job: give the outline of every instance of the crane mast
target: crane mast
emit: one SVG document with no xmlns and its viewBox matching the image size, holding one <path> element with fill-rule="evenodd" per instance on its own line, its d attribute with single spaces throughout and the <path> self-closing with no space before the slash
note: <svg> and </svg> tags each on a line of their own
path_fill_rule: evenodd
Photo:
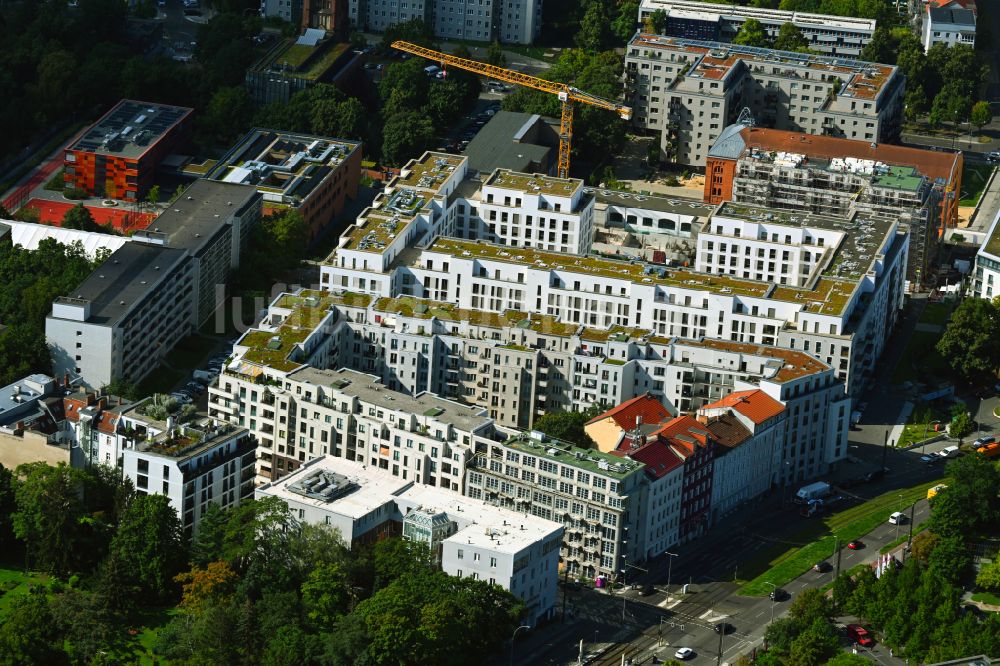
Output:
<svg viewBox="0 0 1000 666">
<path fill-rule="evenodd" d="M 558 162 L 558 176 L 564 178 L 569 177 L 570 155 L 575 103 L 581 103 L 616 112 L 623 120 L 631 119 L 632 110 L 628 106 L 590 94 L 564 83 L 550 81 L 512 70 L 474 60 L 455 56 L 400 40 L 393 42 L 392 47 L 439 63 L 446 69 L 450 66 L 511 84 L 519 85 L 551 94 L 555 94 L 561 102 L 560 135 Z"/>
</svg>

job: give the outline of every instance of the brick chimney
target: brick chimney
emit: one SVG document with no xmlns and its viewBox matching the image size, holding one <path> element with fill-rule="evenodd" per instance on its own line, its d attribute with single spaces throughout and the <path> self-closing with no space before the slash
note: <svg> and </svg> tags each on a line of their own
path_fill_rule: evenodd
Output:
<svg viewBox="0 0 1000 666">
<path fill-rule="evenodd" d="M 97 401 L 97 406 L 99 411 L 103 411 L 105 408 L 107 400 L 107 398 L 103 396 L 101 396 Z"/>
<path fill-rule="evenodd" d="M 70 384 L 70 376 L 69 372 L 65 372 L 63 378 L 63 385 L 64 387 L 69 388 Z"/>
</svg>

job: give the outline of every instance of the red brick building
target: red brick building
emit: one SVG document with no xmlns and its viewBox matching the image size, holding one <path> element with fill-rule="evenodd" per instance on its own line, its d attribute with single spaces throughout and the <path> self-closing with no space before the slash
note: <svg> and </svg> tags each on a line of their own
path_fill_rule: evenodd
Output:
<svg viewBox="0 0 1000 666">
<path fill-rule="evenodd" d="M 187 142 L 190 134 L 192 109 L 123 99 L 92 126 L 64 153 L 65 187 L 83 189 L 90 195 L 132 201 L 140 200 L 153 185 L 156 170 L 163 159 Z"/>
</svg>

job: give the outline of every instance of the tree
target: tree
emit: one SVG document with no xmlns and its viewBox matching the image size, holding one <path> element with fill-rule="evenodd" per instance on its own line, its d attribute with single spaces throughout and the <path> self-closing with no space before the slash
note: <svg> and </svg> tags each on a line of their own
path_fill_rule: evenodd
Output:
<svg viewBox="0 0 1000 666">
<path fill-rule="evenodd" d="M 935 549 L 930 554 L 928 565 L 928 570 L 930 574 L 953 585 L 959 583 L 971 565 L 971 558 L 962 536 L 948 536 L 942 538 Z"/>
<path fill-rule="evenodd" d="M 765 641 L 771 649 L 780 654 L 787 654 L 791 648 L 794 641 L 801 631 L 802 625 L 795 619 L 789 617 L 787 618 L 779 618 L 767 626 L 764 637 Z"/>
<path fill-rule="evenodd" d="M 421 153 L 431 147 L 435 134 L 435 129 L 429 118 L 417 111 L 402 111 L 388 118 L 383 128 L 382 158 L 387 165 L 399 166 L 412 157 Z"/>
<path fill-rule="evenodd" d="M 153 185 L 147 193 L 146 198 L 146 202 L 151 205 L 155 205 L 159 203 L 160 197 L 160 185 Z"/>
<path fill-rule="evenodd" d="M 963 300 L 955 310 L 943 334 L 935 346 L 937 350 L 955 371 L 969 379 L 985 376 L 993 376 L 1000 367 L 1000 336 L 993 335 L 1000 323 L 1000 306 L 996 301 L 992 302 L 984 299 L 971 298 Z M 936 98 L 935 107 L 939 104 Z"/>
<path fill-rule="evenodd" d="M 577 46 L 585 51 L 596 52 L 603 50 L 611 40 L 611 20 L 606 4 L 600 0 L 589 0 L 578 30 L 574 39 Z"/>
<path fill-rule="evenodd" d="M 226 526 L 228 518 L 219 505 L 213 502 L 208 504 L 199 521 L 198 529 L 191 541 L 190 549 L 191 561 L 195 566 L 204 567 L 222 557 Z"/>
<path fill-rule="evenodd" d="M 937 545 L 940 539 L 935 533 L 929 530 L 925 530 L 915 535 L 911 543 L 911 556 L 923 565 L 927 564 L 931 553 Z"/>
<path fill-rule="evenodd" d="M 397 580 L 402 577 L 417 577 L 430 571 L 433 566 L 431 555 L 427 547 L 420 543 L 398 539 L 384 539 L 373 546 L 373 559 L 376 589 L 387 587 Z"/>
<path fill-rule="evenodd" d="M 51 664 L 56 665 L 65 663 L 65 654 L 61 648 L 60 639 L 45 596 L 28 594 L 14 598 L 11 606 L 2 617 L 3 621 L 0 625 L 0 664 L 7 666 L 32 666 L 40 664 Z"/>
<path fill-rule="evenodd" d="M 486 60 L 487 63 L 498 67 L 506 67 L 506 59 L 502 48 L 498 40 L 493 40 L 490 44 L 488 48 Z"/>
<path fill-rule="evenodd" d="M 340 566 L 333 564 L 323 564 L 310 572 L 306 581 L 301 588 L 303 605 L 305 606 L 308 618 L 317 627 L 323 628 L 332 627 L 347 611 L 349 597 L 345 573 Z"/>
<path fill-rule="evenodd" d="M 223 604 L 227 603 L 235 591 L 237 579 L 236 574 L 226 562 L 222 561 L 211 562 L 204 568 L 195 566 L 190 571 L 178 574 L 174 580 L 182 586 L 183 591 L 180 605 L 190 612 L 198 612 L 211 604 Z"/>
<path fill-rule="evenodd" d="M 825 619 L 817 618 L 792 642 L 787 662 L 789 666 L 819 666 L 840 650 L 838 639 L 832 627 Z"/>
<path fill-rule="evenodd" d="M 380 47 L 383 52 L 387 52 L 391 49 L 391 45 L 394 41 L 401 40 L 406 41 L 430 48 L 436 48 L 435 40 L 432 28 L 421 19 L 412 19 L 391 26 L 384 31 Z"/>
<path fill-rule="evenodd" d="M 215 91 L 200 117 L 198 125 L 199 130 L 198 137 L 199 141 L 209 147 L 230 143 L 249 129 L 253 115 L 253 103 L 244 85 L 234 85 L 229 87 L 222 87 Z"/>
<path fill-rule="evenodd" d="M 110 556 L 123 563 L 136 586 L 152 599 L 165 600 L 174 592 L 174 579 L 180 571 L 186 558 L 182 537 L 181 523 L 167 496 L 157 495 L 138 495 L 127 509 L 110 546 Z"/>
<path fill-rule="evenodd" d="M 12 519 L 12 515 L 16 509 L 16 479 L 14 473 L 0 464 L 0 552 L 10 552 L 14 551 L 15 540 Z"/>
<path fill-rule="evenodd" d="M 967 411 L 963 410 L 953 416 L 950 426 L 950 436 L 959 439 L 963 438 L 973 431 L 974 425 L 972 420 Z"/>
<path fill-rule="evenodd" d="M 64 228 L 92 232 L 102 232 L 107 230 L 105 228 L 97 224 L 89 210 L 81 204 L 78 204 L 66 211 L 61 226 Z"/>
<path fill-rule="evenodd" d="M 58 574 L 66 574 L 74 568 L 81 555 L 78 551 L 85 539 L 85 529 L 83 521 L 85 510 L 81 494 L 84 478 L 83 472 L 69 467 L 63 463 L 55 467 L 41 462 L 22 464 L 14 471 L 19 481 L 16 492 L 17 510 L 11 515 L 15 535 L 25 542 L 27 553 L 33 566 Z"/>
<path fill-rule="evenodd" d="M 992 562 L 982 565 L 976 577 L 976 583 L 979 587 L 996 592 L 1000 592 L 1000 553 L 995 553 Z"/>
<path fill-rule="evenodd" d="M 769 40 L 762 24 L 757 19 L 748 19 L 743 24 L 736 35 L 733 39 L 734 44 L 757 47 L 769 47 Z"/>
<path fill-rule="evenodd" d="M 912 121 L 917 119 L 921 115 L 927 111 L 927 97 L 922 86 L 919 84 L 912 88 L 908 88 L 904 97 L 904 111 L 907 119 Z"/>
<path fill-rule="evenodd" d="M 895 64 L 896 60 L 896 50 L 897 46 L 892 38 L 889 29 L 880 24 L 876 28 L 870 40 L 862 50 L 860 57 L 862 61 L 890 64 Z"/>
<path fill-rule="evenodd" d="M 533 429 L 544 433 L 550 437 L 568 442 L 584 448 L 596 448 L 596 444 L 585 431 L 584 426 L 593 416 L 587 412 L 551 412 L 544 415 L 535 422 Z"/>
<path fill-rule="evenodd" d="M 612 33 L 617 40 L 622 43 L 627 43 L 632 36 L 636 31 L 637 24 L 636 20 L 639 10 L 639 2 L 636 0 L 627 0 L 619 4 L 618 9 L 618 14 L 612 24 Z"/>
<path fill-rule="evenodd" d="M 970 119 L 973 125 L 980 129 L 991 122 L 993 117 L 989 102 L 983 101 L 979 101 L 972 106 Z"/>
<path fill-rule="evenodd" d="M 774 42 L 774 48 L 780 50 L 802 52 L 808 52 L 808 41 L 800 29 L 793 22 L 785 22 L 780 26 L 779 33 Z"/>
<path fill-rule="evenodd" d="M 653 29 L 656 34 L 663 34 L 666 28 L 668 17 L 666 11 L 659 9 L 654 11 L 650 17 L 650 21 Z"/>
<path fill-rule="evenodd" d="M 828 601 L 824 593 L 818 589 L 812 588 L 804 590 L 795 597 L 789 608 L 789 616 L 798 621 L 804 626 L 809 626 L 816 620 L 828 620 L 831 613 Z"/>
<path fill-rule="evenodd" d="M 427 101 L 425 108 L 435 127 L 447 127 L 460 117 L 463 109 L 463 90 L 459 84 L 447 80 L 445 81 L 436 81 L 430 85 Z"/>
<path fill-rule="evenodd" d="M 846 652 L 839 652 L 825 663 L 825 666 L 871 666 L 871 661 L 862 656 Z"/>
</svg>

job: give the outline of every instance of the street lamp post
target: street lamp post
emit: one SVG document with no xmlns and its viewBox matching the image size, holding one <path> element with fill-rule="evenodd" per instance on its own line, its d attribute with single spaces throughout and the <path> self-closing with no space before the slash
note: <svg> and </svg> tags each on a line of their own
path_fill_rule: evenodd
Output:
<svg viewBox="0 0 1000 666">
<path fill-rule="evenodd" d="M 765 583 L 771 586 L 773 590 L 771 597 L 772 604 L 771 605 L 771 609 L 770 620 L 769 625 L 773 623 L 774 610 L 776 599 L 776 593 L 777 586 L 769 581 L 765 581 Z"/>
<path fill-rule="evenodd" d="M 669 597 L 670 591 L 671 580 L 672 566 L 673 558 L 677 557 L 678 554 L 667 551 L 664 553 L 669 557 L 668 562 L 668 574 L 666 590 Z"/>
<path fill-rule="evenodd" d="M 899 501 L 897 504 L 897 513 L 899 513 L 902 505 L 903 498 L 903 494 L 898 494 Z M 899 540 L 898 539 L 899 523 L 899 519 L 896 520 L 895 539 Z"/>
<path fill-rule="evenodd" d="M 514 658 L 514 642 L 516 638 L 517 633 L 523 629 L 530 629 L 530 626 L 526 625 L 521 625 L 515 629 L 512 635 L 511 641 L 510 654 L 509 665 L 513 666 Z"/>
</svg>

